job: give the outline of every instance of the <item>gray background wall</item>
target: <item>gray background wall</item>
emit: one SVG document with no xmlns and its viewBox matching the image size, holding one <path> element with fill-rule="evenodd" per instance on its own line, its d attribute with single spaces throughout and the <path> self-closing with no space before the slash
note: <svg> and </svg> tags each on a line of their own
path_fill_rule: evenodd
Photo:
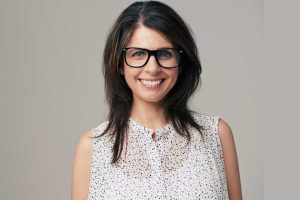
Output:
<svg viewBox="0 0 300 200">
<path fill-rule="evenodd" d="M 133 1 L 98 1 L 20 0 L 0 1 L 0 80 L 1 100 L 0 129 L 1 133 L 0 146 L 1 163 L 0 180 L 0 199 L 70 199 L 71 175 L 75 145 L 79 136 L 91 128 L 97 126 L 106 118 L 107 110 L 104 100 L 103 79 L 101 69 L 101 56 L 106 36 L 113 21 L 121 11 Z M 219 115 L 231 125 L 237 146 L 244 199 L 263 200 L 263 163 L 262 142 L 263 126 L 259 98 L 268 93 L 259 93 L 260 85 L 256 78 L 257 70 L 262 64 L 263 24 L 263 2 L 258 0 L 238 1 L 229 0 L 225 1 L 206 0 L 196 1 L 164 0 L 182 16 L 192 29 L 196 38 L 203 67 L 202 86 L 191 100 L 191 107 L 200 112 Z"/>
</svg>

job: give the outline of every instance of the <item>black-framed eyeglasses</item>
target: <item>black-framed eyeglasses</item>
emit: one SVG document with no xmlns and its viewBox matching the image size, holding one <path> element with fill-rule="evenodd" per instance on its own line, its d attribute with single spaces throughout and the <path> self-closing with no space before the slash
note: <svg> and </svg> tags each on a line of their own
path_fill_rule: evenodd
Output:
<svg viewBox="0 0 300 200">
<path fill-rule="evenodd" d="M 161 67 L 168 68 L 174 68 L 179 66 L 180 60 L 181 55 L 183 51 L 179 49 L 173 48 L 166 48 L 155 50 L 149 50 L 144 48 L 130 47 L 128 48 L 123 48 L 122 51 L 124 52 L 125 56 L 124 56 L 126 64 L 131 67 L 133 67 L 137 68 L 145 66 L 149 60 L 151 55 L 155 55 L 154 56 L 157 62 Z"/>
</svg>

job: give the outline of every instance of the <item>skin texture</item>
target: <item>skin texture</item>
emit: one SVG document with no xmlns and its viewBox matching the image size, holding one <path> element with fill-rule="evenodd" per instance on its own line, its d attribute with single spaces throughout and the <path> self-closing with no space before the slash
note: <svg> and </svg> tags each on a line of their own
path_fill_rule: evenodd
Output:
<svg viewBox="0 0 300 200">
<path fill-rule="evenodd" d="M 178 75 L 178 68 L 167 69 L 160 67 L 153 56 L 149 60 L 146 66 L 139 68 L 131 68 L 124 63 L 124 67 L 122 73 L 125 77 L 127 83 L 133 92 L 133 104 L 130 117 L 143 126 L 153 129 L 159 128 L 165 125 L 168 121 L 164 115 L 164 109 L 160 106 L 160 102 L 172 88 L 176 83 Z M 92 147 L 91 130 L 81 136 L 76 147 L 73 169 L 72 190 L 72 200 L 83 200 L 87 199 L 91 167 Z M 232 132 L 230 127 L 224 120 L 220 119 L 219 124 L 219 132 L 224 158 L 228 189 L 230 200 L 242 200 L 240 178 L 239 173 L 237 156 Z M 153 50 L 164 48 L 172 47 L 172 45 L 161 33 L 143 26 L 140 26 L 135 30 L 126 47 L 138 47 Z M 165 79 L 160 88 L 153 89 L 143 86 L 139 79 L 153 80 L 160 79 Z"/>
<path fill-rule="evenodd" d="M 90 175 L 91 168 L 92 150 L 92 130 L 90 130 L 81 136 L 78 141 L 76 148 L 74 162 L 73 167 L 72 182 L 71 199 L 74 200 L 86 200 L 88 196 L 88 191 Z"/>
<path fill-rule="evenodd" d="M 237 155 L 233 134 L 231 128 L 227 122 L 220 118 L 219 123 L 219 135 L 223 153 L 225 168 L 226 173 L 227 183 L 229 198 L 231 200 L 242 200 L 242 192 L 240 178 L 238 163 Z"/>
<path fill-rule="evenodd" d="M 154 56 L 151 56 L 148 62 L 145 67 L 139 68 L 133 68 L 124 63 L 124 73 L 126 81 L 133 93 L 133 102 L 138 105 L 142 101 L 147 102 L 154 103 L 158 104 L 161 99 L 170 91 L 175 84 L 177 80 L 178 72 L 178 68 L 173 68 L 167 69 L 160 67 L 156 60 Z M 146 48 L 150 50 L 156 50 L 160 48 L 172 48 L 172 45 L 163 35 L 156 31 L 143 26 L 136 28 L 128 43 L 126 47 L 135 47 Z M 156 89 L 150 88 L 146 88 L 138 79 L 150 80 L 165 79 L 160 88 Z"/>
</svg>

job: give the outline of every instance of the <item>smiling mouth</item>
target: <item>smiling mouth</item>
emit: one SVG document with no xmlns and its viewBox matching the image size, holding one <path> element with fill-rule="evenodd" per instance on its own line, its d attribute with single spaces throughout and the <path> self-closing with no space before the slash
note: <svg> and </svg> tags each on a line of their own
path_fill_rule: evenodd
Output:
<svg viewBox="0 0 300 200">
<path fill-rule="evenodd" d="M 156 87 L 162 84 L 165 79 L 161 79 L 152 81 L 140 79 L 137 79 L 144 85 L 150 87 Z"/>
</svg>

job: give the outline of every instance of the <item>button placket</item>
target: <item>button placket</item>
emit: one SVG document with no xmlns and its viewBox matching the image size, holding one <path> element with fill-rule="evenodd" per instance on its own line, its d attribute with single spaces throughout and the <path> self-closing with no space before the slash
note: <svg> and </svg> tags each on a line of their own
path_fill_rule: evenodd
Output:
<svg viewBox="0 0 300 200">
<path fill-rule="evenodd" d="M 163 176 L 162 172 L 161 159 L 157 146 L 156 142 L 152 139 L 152 134 L 155 132 L 153 131 L 148 129 L 147 131 L 146 129 L 146 135 L 148 136 L 147 140 L 147 144 L 148 148 L 146 148 L 147 150 L 148 155 L 150 159 L 152 168 L 155 174 L 154 173 L 154 178 L 157 180 L 156 183 L 159 184 L 159 188 L 161 188 L 161 191 L 164 196 L 165 194 L 165 187 L 163 181 Z"/>
<path fill-rule="evenodd" d="M 152 139 L 152 135 L 154 132 L 150 130 L 146 130 L 147 132 L 148 138 L 147 142 L 148 141 L 149 148 L 147 148 L 149 157 L 150 157 L 153 165 L 151 166 L 155 167 L 155 168 L 157 172 L 161 172 L 161 160 L 158 149 L 156 145 L 156 142 Z"/>
<path fill-rule="evenodd" d="M 169 199 L 169 198 L 166 191 L 167 191 L 165 179 L 163 171 L 163 167 L 162 165 L 163 163 L 160 151 L 164 151 L 164 145 L 163 138 L 167 132 L 166 128 L 163 127 L 156 130 L 158 140 L 153 142 L 159 155 L 160 170 L 161 186 L 163 194 L 164 199 Z"/>
</svg>

